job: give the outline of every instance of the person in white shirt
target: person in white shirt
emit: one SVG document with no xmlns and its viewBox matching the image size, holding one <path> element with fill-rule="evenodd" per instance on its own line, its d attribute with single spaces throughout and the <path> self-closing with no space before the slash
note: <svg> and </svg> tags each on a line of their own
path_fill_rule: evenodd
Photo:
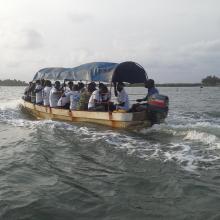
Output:
<svg viewBox="0 0 220 220">
<path fill-rule="evenodd" d="M 68 82 L 68 87 L 66 87 L 66 91 L 64 92 L 69 92 L 73 90 L 73 85 L 75 84 L 71 81 Z"/>
<path fill-rule="evenodd" d="M 43 105 L 46 106 L 50 106 L 49 98 L 50 92 L 52 88 L 52 86 L 51 81 L 47 80 L 45 82 L 45 88 L 43 90 Z"/>
<path fill-rule="evenodd" d="M 73 94 L 75 94 L 74 90 L 73 92 L 73 87 L 74 85 L 72 81 L 68 82 L 68 87 L 65 88 L 65 92 L 62 95 L 58 101 L 58 102 L 57 106 L 61 108 L 68 109 L 70 108 L 70 96 Z"/>
<path fill-rule="evenodd" d="M 117 92 L 118 90 L 117 99 L 118 104 L 116 104 L 116 110 L 119 110 L 120 109 L 128 111 L 129 109 L 129 101 L 128 96 L 125 90 L 124 89 L 124 83 L 120 82 L 117 85 Z"/>
<path fill-rule="evenodd" d="M 77 109 L 77 105 L 80 98 L 80 94 L 78 85 L 74 85 L 73 88 L 73 90 L 71 94 L 70 95 L 70 110 L 75 110 Z"/>
<path fill-rule="evenodd" d="M 88 110 L 97 111 L 107 111 L 109 106 L 110 94 L 109 94 L 107 86 L 101 83 L 99 85 L 99 90 L 95 90 L 92 94 L 89 100 L 88 106 Z"/>
<path fill-rule="evenodd" d="M 40 105 L 43 104 L 43 93 L 42 95 L 43 86 L 41 84 L 40 80 L 37 80 L 36 82 L 36 86 L 34 92 L 36 95 L 36 104 Z"/>
<path fill-rule="evenodd" d="M 99 104 L 101 103 L 101 96 L 99 92 L 99 90 L 94 90 L 96 91 L 93 91 L 90 97 L 88 105 L 88 110 L 95 110 L 96 104 L 96 103 Z"/>
<path fill-rule="evenodd" d="M 60 82 L 58 81 L 56 81 L 54 85 L 54 86 L 50 91 L 49 99 L 50 107 L 57 107 L 57 105 L 58 101 L 62 94 L 62 89 L 60 87 Z"/>
</svg>

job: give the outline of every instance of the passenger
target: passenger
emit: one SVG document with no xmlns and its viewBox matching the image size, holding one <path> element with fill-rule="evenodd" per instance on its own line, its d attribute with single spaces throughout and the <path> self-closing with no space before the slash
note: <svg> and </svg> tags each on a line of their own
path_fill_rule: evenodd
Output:
<svg viewBox="0 0 220 220">
<path fill-rule="evenodd" d="M 116 110 L 121 110 L 119 109 L 127 111 L 129 110 L 129 99 L 127 94 L 124 88 L 124 83 L 120 82 L 117 85 L 117 89 L 118 93 L 117 96 L 117 100 L 118 104 L 116 104 Z"/>
<path fill-rule="evenodd" d="M 43 105 L 46 106 L 50 106 L 49 98 L 51 89 L 52 89 L 52 85 L 50 80 L 46 80 L 45 83 L 45 88 L 43 90 Z"/>
<path fill-rule="evenodd" d="M 149 79 L 145 84 L 145 88 L 149 89 L 148 90 L 148 92 L 147 96 L 142 99 L 138 99 L 135 101 L 140 102 L 145 101 L 145 103 L 140 104 L 138 103 L 133 105 L 131 109 L 131 111 L 141 111 L 146 110 L 148 106 L 147 103 L 147 102 L 150 98 L 152 96 L 156 94 L 159 94 L 159 92 L 157 88 L 155 88 L 155 84 L 153 79 Z"/>
<path fill-rule="evenodd" d="M 75 84 L 71 81 L 68 82 L 68 87 L 66 88 L 66 92 L 69 92 L 73 90 L 73 85 Z"/>
<path fill-rule="evenodd" d="M 63 92 L 59 81 L 56 81 L 53 88 L 50 91 L 49 99 L 50 107 L 57 107 L 57 105 L 58 101 L 61 96 Z"/>
<path fill-rule="evenodd" d="M 78 85 L 74 85 L 73 87 L 73 91 L 71 95 L 70 96 L 70 110 L 76 110 L 77 108 L 77 104 L 80 98 L 79 86 Z"/>
<path fill-rule="evenodd" d="M 113 102 L 110 102 L 110 93 L 106 85 L 101 83 L 99 86 L 99 88 L 101 96 L 102 101 L 101 105 L 103 105 L 106 112 L 107 111 L 109 110 L 112 111 L 114 110 L 114 106 Z"/>
<path fill-rule="evenodd" d="M 77 110 L 79 110 L 83 111 L 88 110 L 88 103 L 91 95 L 96 89 L 96 84 L 93 82 L 89 83 L 88 86 L 87 91 L 86 89 L 81 93 L 79 101 L 77 105 Z"/>
<path fill-rule="evenodd" d="M 44 89 L 45 85 L 46 80 L 42 79 L 41 80 L 41 84 Z"/>
<path fill-rule="evenodd" d="M 43 86 L 41 85 L 41 81 L 39 80 L 36 81 L 36 86 L 34 92 L 36 95 L 36 104 L 41 105 L 43 104 L 43 93 L 42 95 Z"/>
<path fill-rule="evenodd" d="M 23 99 L 26 101 L 31 102 L 31 94 L 32 82 L 29 82 L 29 85 L 25 88 L 24 93 Z"/>
<path fill-rule="evenodd" d="M 60 98 L 58 102 L 58 107 L 66 109 L 69 109 L 70 107 L 70 97 L 73 93 L 74 94 L 73 88 L 74 84 L 72 81 L 69 81 L 68 83 L 68 87 L 65 87 L 65 91 Z"/>
<path fill-rule="evenodd" d="M 108 108 L 108 104 L 109 98 L 110 98 L 108 94 L 108 90 L 106 86 L 102 83 L 100 83 L 99 86 L 99 90 L 95 90 L 92 94 L 89 100 L 88 106 L 88 110 L 93 111 L 104 111 Z"/>
<path fill-rule="evenodd" d="M 149 89 L 148 90 L 148 93 L 146 97 L 142 99 L 137 99 L 136 101 L 138 102 L 147 101 L 151 96 L 155 94 L 159 94 L 159 92 L 157 88 L 155 88 L 155 84 L 153 79 L 149 79 L 145 84 L 145 88 Z"/>
<path fill-rule="evenodd" d="M 88 110 L 92 111 L 96 111 L 98 106 L 101 102 L 101 96 L 99 92 L 99 90 L 94 90 L 91 95 L 89 99 L 88 106 Z M 104 108 L 101 109 L 104 110 Z"/>
<path fill-rule="evenodd" d="M 36 85 L 33 81 L 32 84 L 30 88 L 31 102 L 32 103 L 36 103 L 36 93 L 34 92 L 35 90 Z"/>
<path fill-rule="evenodd" d="M 86 90 L 85 87 L 84 83 L 80 82 L 78 82 L 78 88 L 80 93 L 84 92 Z"/>
</svg>

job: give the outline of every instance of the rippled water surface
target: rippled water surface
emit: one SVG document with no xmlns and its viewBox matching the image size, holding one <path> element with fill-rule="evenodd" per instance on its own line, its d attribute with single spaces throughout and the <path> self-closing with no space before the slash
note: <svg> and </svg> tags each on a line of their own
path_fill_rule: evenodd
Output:
<svg viewBox="0 0 220 220">
<path fill-rule="evenodd" d="M 24 88 L 14 87 L 0 87 L 0 211 L 0 219 L 44 220 L 95 219 L 118 220 L 141 219 L 220 219 L 220 88 L 160 88 L 161 93 L 166 94 L 170 97 L 170 112 L 165 124 L 157 125 L 149 129 L 131 131 L 112 129 L 107 127 L 90 124 L 72 124 L 47 120 L 38 121 L 21 112 L 19 108 L 20 97 Z M 144 94 L 145 90 L 141 88 L 129 88 L 129 93 Z M 134 95 L 133 99 L 142 96 Z"/>
</svg>

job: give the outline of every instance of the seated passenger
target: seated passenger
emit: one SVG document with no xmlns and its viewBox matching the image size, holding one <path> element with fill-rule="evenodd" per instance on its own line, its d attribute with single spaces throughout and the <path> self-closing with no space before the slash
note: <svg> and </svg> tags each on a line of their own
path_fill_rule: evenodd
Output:
<svg viewBox="0 0 220 220">
<path fill-rule="evenodd" d="M 57 107 L 57 105 L 58 101 L 61 96 L 63 92 L 59 81 L 56 81 L 53 88 L 50 91 L 49 99 L 50 107 Z"/>
<path fill-rule="evenodd" d="M 116 104 L 116 110 L 127 110 L 125 111 L 129 110 L 129 101 L 128 96 L 125 90 L 124 89 L 124 83 L 120 82 L 117 85 L 117 89 L 118 93 L 117 96 L 117 100 L 118 104 Z"/>
<path fill-rule="evenodd" d="M 67 87 L 65 83 L 64 86 L 65 84 L 65 93 L 72 91 L 72 90 L 74 83 L 71 81 L 70 80 L 67 84 Z"/>
<path fill-rule="evenodd" d="M 145 88 L 149 89 L 148 90 L 148 94 L 142 99 L 138 99 L 135 101 L 140 102 L 145 101 L 145 103 L 140 104 L 138 103 L 133 105 L 131 109 L 131 111 L 141 111 L 146 110 L 148 105 L 147 106 L 147 102 L 150 98 L 152 96 L 155 94 L 159 94 L 159 93 L 158 89 L 155 88 L 155 84 L 153 79 L 149 79 L 145 84 Z"/>
<path fill-rule="evenodd" d="M 42 95 L 43 86 L 41 85 L 41 81 L 39 80 L 36 81 L 36 86 L 34 92 L 36 95 L 36 104 L 41 105 L 43 104 L 43 93 Z"/>
<path fill-rule="evenodd" d="M 79 101 L 77 104 L 77 110 L 79 110 L 83 111 L 88 110 L 88 103 L 91 95 L 96 89 L 96 84 L 93 82 L 89 83 L 88 86 L 87 91 L 86 89 L 81 93 Z"/>
<path fill-rule="evenodd" d="M 115 109 L 113 103 L 114 102 L 110 102 L 110 97 L 111 99 L 110 93 L 106 85 L 105 85 L 101 83 L 100 82 L 99 88 L 101 96 L 102 101 L 101 105 L 105 106 L 104 107 L 104 110 L 107 111 L 113 111 Z"/>
<path fill-rule="evenodd" d="M 88 110 L 95 111 L 103 111 L 108 110 L 108 104 L 110 97 L 107 87 L 104 84 L 100 83 L 99 85 L 99 89 L 94 91 L 91 96 L 89 100 L 88 106 Z"/>
<path fill-rule="evenodd" d="M 45 88 L 43 90 L 43 105 L 46 106 L 50 106 L 49 98 L 51 89 L 52 89 L 52 86 L 51 81 L 47 80 L 45 82 Z"/>
<path fill-rule="evenodd" d="M 78 85 L 74 85 L 73 88 L 73 90 L 70 96 L 70 110 L 76 110 L 77 108 L 77 104 L 80 98 L 79 88 Z"/>
<path fill-rule="evenodd" d="M 85 87 L 84 83 L 80 82 L 78 82 L 78 88 L 80 93 L 84 92 L 86 90 Z"/>
<path fill-rule="evenodd" d="M 90 97 L 88 104 L 88 110 L 92 111 L 96 111 L 97 109 L 97 112 L 99 108 L 100 110 L 99 106 L 101 103 L 101 96 L 99 90 L 94 90 L 96 91 L 93 91 Z M 102 109 L 103 110 L 104 110 L 103 106 Z"/>
</svg>

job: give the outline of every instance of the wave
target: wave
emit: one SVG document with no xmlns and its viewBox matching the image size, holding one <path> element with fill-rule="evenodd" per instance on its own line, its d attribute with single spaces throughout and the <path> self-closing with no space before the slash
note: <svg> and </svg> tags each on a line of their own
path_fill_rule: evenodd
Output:
<svg viewBox="0 0 220 220">
<path fill-rule="evenodd" d="M 172 161 L 185 170 L 194 172 L 205 165 L 207 163 L 211 163 L 220 158 L 218 151 L 220 148 L 219 133 L 220 135 L 220 123 L 218 123 L 218 119 L 213 121 L 200 115 L 200 118 L 193 117 L 189 114 L 179 113 L 170 114 L 167 120 L 167 124 L 156 125 L 151 128 L 142 129 L 131 132 L 110 129 L 105 127 L 104 131 L 102 126 L 91 126 L 83 124 L 72 124 L 48 120 L 39 121 L 37 120 L 31 120 L 17 108 L 21 100 L 10 100 L 0 103 L 0 121 L 16 127 L 23 127 L 34 130 L 39 129 L 47 130 L 48 132 L 63 131 L 63 135 L 69 135 L 74 136 L 77 140 L 84 144 L 97 144 L 103 143 L 103 146 L 112 147 L 117 150 L 126 152 L 130 156 L 134 156 L 146 160 L 159 160 L 165 163 L 169 161 Z M 210 165 L 208 169 L 212 169 L 215 165 Z M 207 152 L 209 152 L 208 157 Z"/>
<path fill-rule="evenodd" d="M 202 132 L 197 129 L 202 126 L 206 128 L 212 126 L 210 123 L 201 123 L 181 125 L 170 125 L 168 124 L 156 125 L 149 129 L 143 129 L 132 132 L 117 130 L 113 130 L 105 127 L 104 131 L 102 126 L 95 126 L 75 123 L 73 124 L 49 120 L 31 120 L 19 118 L 7 118 L 7 124 L 17 127 L 24 127 L 33 130 L 37 129 L 46 130 L 52 134 L 52 135 L 61 133 L 69 137 L 69 135 L 74 136 L 75 139 L 86 146 L 91 145 L 101 144 L 105 147 L 112 147 L 116 150 L 126 152 L 128 156 L 132 156 L 146 160 L 158 160 L 164 163 L 170 161 L 174 162 L 183 169 L 191 172 L 195 172 L 202 168 L 207 168 L 205 164 L 210 163 L 220 159 L 220 155 L 216 152 L 220 147 L 220 142 L 217 136 L 208 132 Z M 213 169 L 215 165 L 210 165 L 208 169 Z M 209 152 L 208 157 L 207 152 Z"/>
<path fill-rule="evenodd" d="M 12 100 L 5 100 L 0 103 L 0 110 L 2 111 L 11 109 L 12 110 L 18 109 L 18 107 L 21 102 L 21 101 L 20 99 L 14 100 L 14 99 Z"/>
<path fill-rule="evenodd" d="M 200 132 L 194 130 L 186 132 L 186 137 L 185 135 L 184 140 L 193 140 L 204 143 L 205 144 L 211 145 L 213 146 L 217 146 L 215 147 L 220 148 L 220 143 L 217 137 L 214 135 L 203 132 Z"/>
</svg>

